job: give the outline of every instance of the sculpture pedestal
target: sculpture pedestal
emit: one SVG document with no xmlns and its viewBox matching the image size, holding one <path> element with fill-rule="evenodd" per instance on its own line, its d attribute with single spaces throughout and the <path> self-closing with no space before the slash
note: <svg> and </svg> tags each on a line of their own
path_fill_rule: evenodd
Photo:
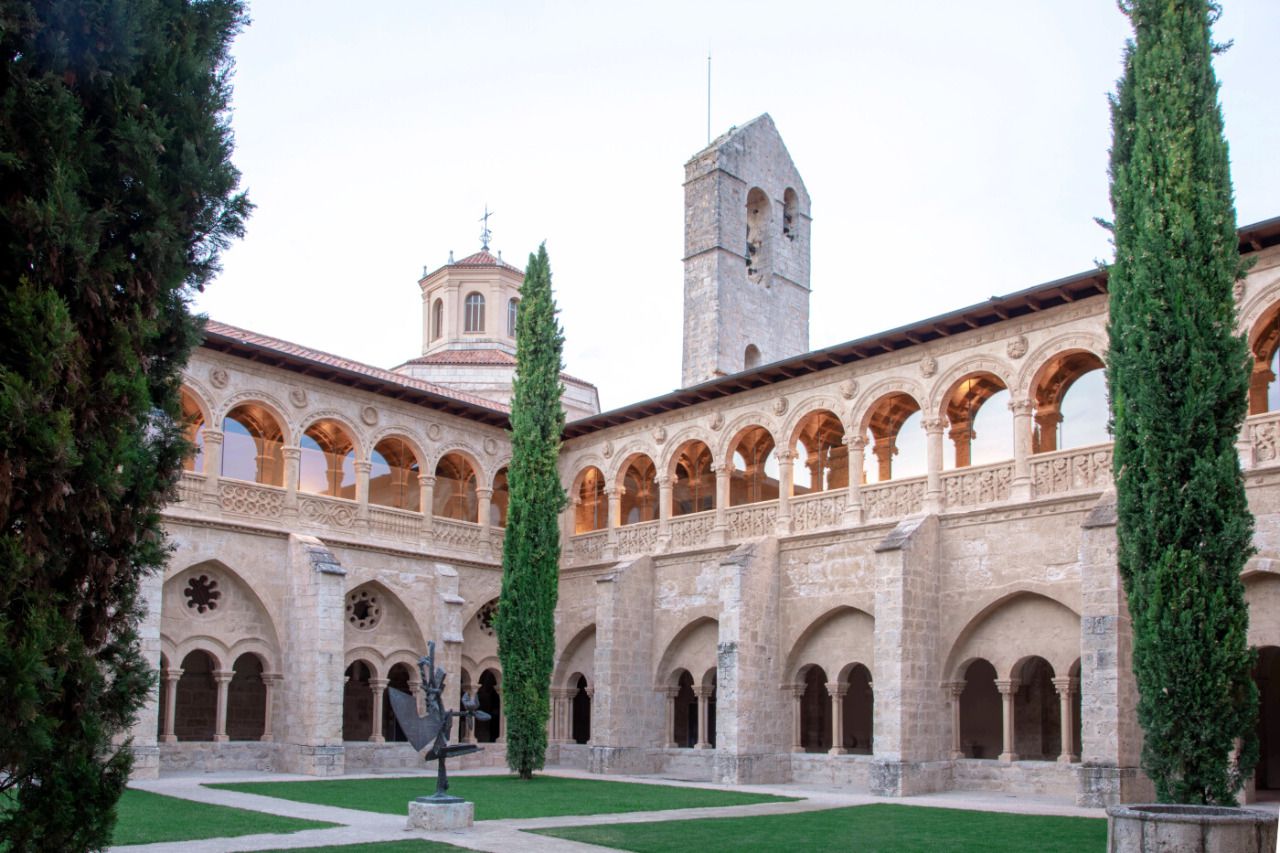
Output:
<svg viewBox="0 0 1280 853">
<path fill-rule="evenodd" d="M 432 802 L 426 797 L 408 803 L 408 817 L 407 828 L 421 830 L 448 830 L 464 828 L 472 826 L 474 821 L 474 804 L 466 801 L 448 802 Z"/>
</svg>

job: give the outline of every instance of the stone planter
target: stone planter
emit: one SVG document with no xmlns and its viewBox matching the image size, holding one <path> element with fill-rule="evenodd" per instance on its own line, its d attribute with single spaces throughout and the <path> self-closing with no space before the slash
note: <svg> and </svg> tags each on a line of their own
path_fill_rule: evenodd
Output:
<svg viewBox="0 0 1280 853">
<path fill-rule="evenodd" d="M 1128 804 L 1108 807 L 1108 853 L 1277 853 L 1277 817 L 1271 813 L 1253 809 L 1204 806 L 1153 804 Z"/>
</svg>

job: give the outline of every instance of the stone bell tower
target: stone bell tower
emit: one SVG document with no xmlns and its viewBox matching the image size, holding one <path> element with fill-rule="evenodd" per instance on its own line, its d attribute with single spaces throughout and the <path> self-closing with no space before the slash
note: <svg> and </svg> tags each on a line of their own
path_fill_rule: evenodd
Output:
<svg viewBox="0 0 1280 853">
<path fill-rule="evenodd" d="M 770 115 L 764 114 L 719 137 L 685 164 L 684 337 L 682 383 L 685 387 L 803 353 L 809 350 L 810 197 Z"/>
</svg>

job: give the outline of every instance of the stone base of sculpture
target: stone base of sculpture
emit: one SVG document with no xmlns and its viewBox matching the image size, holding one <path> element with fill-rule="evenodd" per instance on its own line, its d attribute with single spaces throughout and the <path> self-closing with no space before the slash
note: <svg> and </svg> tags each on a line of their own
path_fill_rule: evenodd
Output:
<svg viewBox="0 0 1280 853">
<path fill-rule="evenodd" d="M 434 831 L 458 829 L 470 827 L 474 824 L 474 804 L 466 801 L 444 802 L 427 797 L 423 797 L 409 803 L 407 828 L 417 830 L 430 830 Z"/>
</svg>

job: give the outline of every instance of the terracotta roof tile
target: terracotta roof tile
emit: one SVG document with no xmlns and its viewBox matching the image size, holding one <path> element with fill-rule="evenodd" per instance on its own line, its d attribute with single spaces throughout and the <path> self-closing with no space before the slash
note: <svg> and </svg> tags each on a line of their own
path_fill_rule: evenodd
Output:
<svg viewBox="0 0 1280 853">
<path fill-rule="evenodd" d="M 510 410 L 508 406 L 480 397 L 369 365 L 358 362 L 209 319 L 206 323 L 206 334 L 216 335 L 270 350 L 285 356 L 363 375 L 381 382 L 400 386 L 452 399 L 470 405 L 507 414 Z"/>
<path fill-rule="evenodd" d="M 482 250 L 446 266 L 463 267 L 496 267 L 506 269 L 523 275 L 523 270 L 500 259 L 486 250 Z"/>
<path fill-rule="evenodd" d="M 410 360 L 407 364 L 472 365 L 476 364 L 491 365 L 513 365 L 517 362 L 514 356 L 502 350 L 494 349 L 462 349 L 458 350 L 444 350 Z"/>
<path fill-rule="evenodd" d="M 516 365 L 516 358 L 506 351 L 495 349 L 467 349 L 465 350 L 444 350 L 410 360 L 404 365 Z M 566 373 L 562 372 L 560 377 L 565 381 L 594 388 L 594 384 Z"/>
</svg>

